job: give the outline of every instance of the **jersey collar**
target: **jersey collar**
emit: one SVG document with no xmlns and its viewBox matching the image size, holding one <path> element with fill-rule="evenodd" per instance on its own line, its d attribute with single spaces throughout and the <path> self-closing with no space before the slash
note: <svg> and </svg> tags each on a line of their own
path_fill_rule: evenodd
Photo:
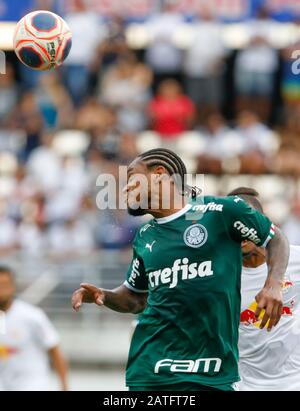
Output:
<svg viewBox="0 0 300 411">
<path fill-rule="evenodd" d="M 192 205 L 193 204 L 186 204 L 182 209 L 166 217 L 158 218 L 155 219 L 155 220 L 158 224 L 162 224 L 170 222 L 180 217 L 186 213 L 187 211 L 191 209 Z"/>
</svg>

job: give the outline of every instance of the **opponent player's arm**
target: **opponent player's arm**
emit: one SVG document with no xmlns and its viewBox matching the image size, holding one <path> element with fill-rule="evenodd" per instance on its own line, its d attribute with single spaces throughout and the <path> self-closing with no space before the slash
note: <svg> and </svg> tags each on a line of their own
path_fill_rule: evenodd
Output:
<svg viewBox="0 0 300 411">
<path fill-rule="evenodd" d="M 145 308 L 147 300 L 147 293 L 137 293 L 129 289 L 124 284 L 112 290 L 107 290 L 99 288 L 91 284 L 84 283 L 81 284 L 79 289 L 74 292 L 72 298 L 72 305 L 74 310 L 78 311 L 83 303 L 94 303 L 100 306 L 105 306 L 115 311 L 123 313 L 130 313 L 137 314 L 143 311 Z"/>
<path fill-rule="evenodd" d="M 258 304 L 255 314 L 258 317 L 262 309 L 265 309 L 265 314 L 259 327 L 263 329 L 269 319 L 268 330 L 269 330 L 279 322 L 282 311 L 282 297 L 281 293 L 282 285 L 282 281 L 287 268 L 290 250 L 288 240 L 278 227 L 275 227 L 275 235 L 269 242 L 266 247 L 267 251 L 267 255 L 268 275 L 264 287 L 256 297 L 256 300 Z"/>
<path fill-rule="evenodd" d="M 227 202 L 226 215 L 230 222 L 230 234 L 235 240 L 240 242 L 246 240 L 253 241 L 256 246 L 266 248 L 268 252 L 267 265 L 268 263 L 268 276 L 265 284 L 262 290 L 256 295 L 257 309 L 255 313 L 258 318 L 262 310 L 266 310 L 260 325 L 261 329 L 267 325 L 268 332 L 279 322 L 282 311 L 282 299 L 281 284 L 287 267 L 289 255 L 289 249 L 287 241 L 284 235 L 279 228 L 275 227 L 267 217 L 251 207 L 239 197 L 235 196 L 226 200 Z"/>
<path fill-rule="evenodd" d="M 61 388 L 63 392 L 68 390 L 67 377 L 68 367 L 61 350 L 59 346 L 51 347 L 48 351 L 49 356 L 52 363 L 53 367 L 57 374 L 61 384 Z"/>
</svg>

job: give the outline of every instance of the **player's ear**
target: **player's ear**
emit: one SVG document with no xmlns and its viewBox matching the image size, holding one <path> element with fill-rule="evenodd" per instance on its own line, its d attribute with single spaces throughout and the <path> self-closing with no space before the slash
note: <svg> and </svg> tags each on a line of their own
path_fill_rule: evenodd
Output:
<svg viewBox="0 0 300 411">
<path fill-rule="evenodd" d="M 166 169 L 165 167 L 160 165 L 160 166 L 155 167 L 153 171 L 154 175 L 155 174 L 161 175 L 168 174 Z"/>
<path fill-rule="evenodd" d="M 156 183 L 160 183 L 170 177 L 165 167 L 161 166 L 157 166 L 153 171 L 154 177 L 154 182 Z"/>
</svg>

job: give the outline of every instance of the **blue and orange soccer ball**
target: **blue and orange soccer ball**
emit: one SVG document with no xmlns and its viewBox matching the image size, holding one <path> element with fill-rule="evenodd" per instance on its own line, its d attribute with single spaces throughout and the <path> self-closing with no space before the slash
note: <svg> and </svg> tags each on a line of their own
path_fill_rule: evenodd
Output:
<svg viewBox="0 0 300 411">
<path fill-rule="evenodd" d="M 42 10 L 29 13 L 20 20 L 16 27 L 14 37 L 14 47 L 16 55 L 22 63 L 31 68 L 37 70 L 48 70 L 60 66 L 69 54 L 72 44 L 72 34 L 66 22 L 59 16 L 51 12 Z"/>
</svg>

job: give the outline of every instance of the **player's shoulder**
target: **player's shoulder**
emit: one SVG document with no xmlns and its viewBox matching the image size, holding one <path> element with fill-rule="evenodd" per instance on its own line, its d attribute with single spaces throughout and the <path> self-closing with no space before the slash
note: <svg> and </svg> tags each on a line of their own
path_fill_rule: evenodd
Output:
<svg viewBox="0 0 300 411">
<path fill-rule="evenodd" d="M 42 310 L 38 307 L 19 299 L 15 299 L 13 309 L 17 311 L 20 316 L 21 314 L 24 318 L 33 319 L 39 319 L 44 315 Z"/>
<path fill-rule="evenodd" d="M 138 244 L 139 241 L 144 239 L 152 235 L 154 228 L 155 230 L 154 218 L 151 218 L 150 220 L 146 222 L 142 225 L 140 227 L 137 231 L 136 235 L 135 236 L 133 244 Z"/>
<path fill-rule="evenodd" d="M 240 197 L 236 196 L 225 197 L 217 196 L 200 196 L 192 202 L 192 211 L 218 211 L 222 212 L 237 206 L 241 202 L 246 205 L 246 203 Z"/>
</svg>

